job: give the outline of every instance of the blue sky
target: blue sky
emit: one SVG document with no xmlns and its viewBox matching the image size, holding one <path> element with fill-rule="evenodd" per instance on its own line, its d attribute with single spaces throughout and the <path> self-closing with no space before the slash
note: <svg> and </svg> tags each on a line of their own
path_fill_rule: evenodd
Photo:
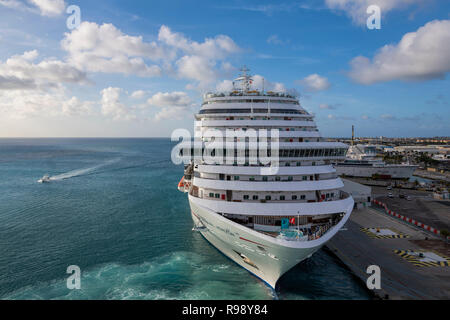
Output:
<svg viewBox="0 0 450 320">
<path fill-rule="evenodd" d="M 359 136 L 450 136 L 449 88 L 450 54 L 450 2 L 442 0 L 382 0 L 252 1 L 126 1 L 0 0 L 0 137 L 90 137 L 94 136 L 121 137 L 146 137 L 169 136 L 175 128 L 193 129 L 193 115 L 199 108 L 203 91 L 227 88 L 225 80 L 235 78 L 241 65 L 247 65 L 253 74 L 263 76 L 273 90 L 296 90 L 301 96 L 302 106 L 314 113 L 323 136 L 350 136 L 353 123 Z M 382 14 L 380 30 L 369 30 L 365 23 L 369 16 L 365 11 L 369 4 L 379 5 Z M 68 30 L 66 7 L 77 4 L 81 11 L 81 25 L 75 30 Z"/>
</svg>

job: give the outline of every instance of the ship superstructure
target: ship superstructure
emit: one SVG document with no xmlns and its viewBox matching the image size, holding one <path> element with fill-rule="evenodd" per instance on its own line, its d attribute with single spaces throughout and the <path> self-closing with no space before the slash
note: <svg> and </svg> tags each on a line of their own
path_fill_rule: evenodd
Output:
<svg viewBox="0 0 450 320">
<path fill-rule="evenodd" d="M 195 227 L 208 241 L 227 256 L 274 288 L 279 278 L 298 263 L 310 257 L 337 233 L 348 220 L 354 205 L 352 197 L 341 190 L 343 184 L 332 164 L 344 160 L 348 146 L 337 142 L 324 142 L 311 114 L 302 108 L 297 97 L 285 93 L 267 92 L 253 87 L 252 78 L 245 67 L 240 77 L 235 80 L 233 90 L 225 93 L 211 93 L 205 94 L 201 110 L 195 117 L 195 135 L 200 143 L 180 147 L 180 155 L 191 162 L 186 165 L 185 174 L 178 189 L 188 194 L 191 212 Z M 259 143 L 263 140 L 276 149 L 267 152 L 273 161 L 262 161 L 261 151 L 249 142 L 253 139 Z M 217 149 L 205 149 L 205 145 L 212 140 L 210 130 L 223 133 L 223 146 Z M 226 161 L 212 163 L 202 158 L 193 160 L 194 154 L 204 154 L 205 150 L 212 155 L 221 154 Z M 263 129 L 268 132 L 268 138 L 245 136 L 251 131 L 260 133 Z M 258 158 L 256 162 L 250 159 L 253 154 Z"/>
</svg>

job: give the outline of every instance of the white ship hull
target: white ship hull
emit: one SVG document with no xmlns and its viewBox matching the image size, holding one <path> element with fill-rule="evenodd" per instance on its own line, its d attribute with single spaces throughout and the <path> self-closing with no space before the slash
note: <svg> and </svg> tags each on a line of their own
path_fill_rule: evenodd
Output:
<svg viewBox="0 0 450 320">
<path fill-rule="evenodd" d="M 297 264 L 310 257 L 331 239 L 344 225 L 350 216 L 354 203 L 351 198 L 346 214 L 340 222 L 326 233 L 323 237 L 317 240 L 303 242 L 280 240 L 245 227 L 221 216 L 213 211 L 199 205 L 195 203 L 195 198 L 189 195 L 189 201 L 193 220 L 197 229 L 203 236 L 207 240 L 220 251 L 229 258 L 268 284 L 271 288 L 275 288 L 278 279 Z"/>
<path fill-rule="evenodd" d="M 342 176 L 343 175 L 353 177 L 358 177 L 371 178 L 376 175 L 389 177 L 393 179 L 409 179 L 413 174 L 417 167 L 410 165 L 387 165 L 382 167 L 372 166 L 351 165 L 347 165 L 337 164 L 336 168 L 338 175 Z"/>
</svg>

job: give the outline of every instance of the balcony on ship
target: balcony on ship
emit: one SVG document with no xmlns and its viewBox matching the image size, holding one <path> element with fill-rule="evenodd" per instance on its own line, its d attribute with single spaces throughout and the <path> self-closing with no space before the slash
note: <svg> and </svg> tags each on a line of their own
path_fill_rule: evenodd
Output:
<svg viewBox="0 0 450 320">
<path fill-rule="evenodd" d="M 234 222 L 263 234 L 270 236 L 277 239 L 289 241 L 310 241 L 317 240 L 324 236 L 327 232 L 339 223 L 345 215 L 344 213 L 336 213 L 336 214 L 317 216 L 287 216 L 283 217 L 275 216 L 247 216 L 227 214 L 222 214 L 222 216 Z"/>
</svg>

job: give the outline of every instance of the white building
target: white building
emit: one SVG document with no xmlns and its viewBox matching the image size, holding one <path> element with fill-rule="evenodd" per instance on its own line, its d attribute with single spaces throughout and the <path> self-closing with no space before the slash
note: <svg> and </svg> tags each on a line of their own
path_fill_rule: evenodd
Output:
<svg viewBox="0 0 450 320">
<path fill-rule="evenodd" d="M 343 191 L 351 195 L 355 202 L 355 209 L 365 208 L 371 206 L 372 194 L 372 188 L 346 179 L 341 179 L 344 183 Z"/>
</svg>

